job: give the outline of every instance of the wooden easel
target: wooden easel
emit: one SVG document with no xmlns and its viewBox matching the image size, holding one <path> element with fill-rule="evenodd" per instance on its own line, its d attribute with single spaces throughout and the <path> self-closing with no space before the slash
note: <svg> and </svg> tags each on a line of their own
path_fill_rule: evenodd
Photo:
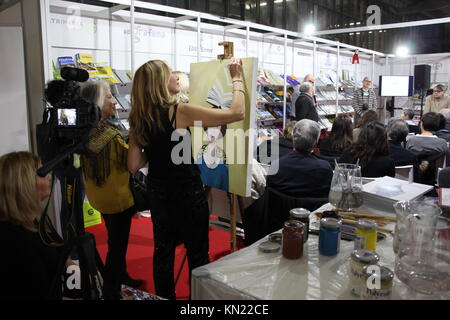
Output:
<svg viewBox="0 0 450 320">
<path fill-rule="evenodd" d="M 236 236 L 237 214 L 237 204 L 239 207 L 240 212 L 242 218 L 244 214 L 244 209 L 243 198 L 240 196 L 235 194 L 227 193 L 230 205 L 230 252 L 233 252 L 237 250 L 236 240 Z"/>
<path fill-rule="evenodd" d="M 237 250 L 236 241 L 236 236 L 237 214 L 237 205 L 239 205 L 241 216 L 243 216 L 243 212 L 244 208 L 243 201 L 242 197 L 231 193 L 227 193 L 228 198 L 230 207 L 230 251 L 233 252 Z M 233 42 L 224 41 L 217 44 L 224 47 L 224 54 L 219 55 L 216 57 L 220 60 L 233 58 L 234 54 L 234 46 Z"/>
</svg>

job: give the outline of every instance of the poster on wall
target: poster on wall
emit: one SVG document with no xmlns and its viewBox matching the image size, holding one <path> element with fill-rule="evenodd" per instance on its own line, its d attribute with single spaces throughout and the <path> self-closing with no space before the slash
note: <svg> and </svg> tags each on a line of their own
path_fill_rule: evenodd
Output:
<svg viewBox="0 0 450 320">
<path fill-rule="evenodd" d="M 253 156 L 253 133 L 255 129 L 255 111 L 256 79 L 258 62 L 256 58 L 243 58 L 245 98 L 245 120 L 218 127 L 208 128 L 198 127 L 192 128 L 192 139 L 193 157 L 201 172 L 201 177 L 204 184 L 233 194 L 250 197 L 251 189 L 251 163 Z M 232 80 L 227 66 L 230 60 L 220 60 L 192 63 L 190 69 L 190 102 L 208 108 L 229 109 L 232 96 Z"/>
</svg>

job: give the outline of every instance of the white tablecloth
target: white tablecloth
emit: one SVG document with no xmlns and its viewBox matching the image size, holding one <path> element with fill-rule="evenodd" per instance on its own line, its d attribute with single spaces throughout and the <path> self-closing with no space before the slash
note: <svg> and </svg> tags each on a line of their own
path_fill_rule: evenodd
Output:
<svg viewBox="0 0 450 320">
<path fill-rule="evenodd" d="M 296 260 L 290 260 L 282 257 L 281 252 L 275 253 L 262 253 L 258 248 L 259 243 L 267 240 L 267 236 L 250 246 L 233 253 L 205 266 L 193 270 L 192 277 L 192 299 L 201 300 L 216 299 L 220 300 L 227 299 L 234 300 L 249 299 L 278 300 L 329 299 L 333 300 L 344 299 L 360 299 L 351 294 L 349 288 L 349 276 L 348 267 L 354 242 L 341 240 L 340 253 L 333 257 L 327 257 L 319 254 L 318 243 L 318 236 L 310 234 L 309 238 L 304 247 L 303 257 Z M 393 272 L 395 259 L 392 247 L 393 236 L 389 234 L 387 238 L 377 243 L 377 252 L 380 257 L 380 264 L 389 267 Z M 449 299 L 449 296 L 426 296 L 416 293 L 409 289 L 395 277 L 392 299 Z M 362 208 L 358 211 L 368 211 L 394 215 L 393 211 L 387 212 L 366 208 Z M 323 211 L 331 208 L 331 204 L 326 204 L 317 210 Z M 392 224 L 386 227 L 393 229 L 394 225 Z M 312 222 L 312 228 L 316 224 Z"/>
</svg>

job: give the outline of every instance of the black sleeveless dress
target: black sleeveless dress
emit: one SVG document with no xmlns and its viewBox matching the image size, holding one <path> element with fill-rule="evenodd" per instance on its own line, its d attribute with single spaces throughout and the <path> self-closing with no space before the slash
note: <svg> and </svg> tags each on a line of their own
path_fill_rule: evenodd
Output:
<svg viewBox="0 0 450 320">
<path fill-rule="evenodd" d="M 186 248 L 190 272 L 194 268 L 209 263 L 209 241 L 208 237 L 209 225 L 209 209 L 200 176 L 200 172 L 192 157 L 190 139 L 184 151 L 190 153 L 183 159 L 190 159 L 190 162 L 177 164 L 172 160 L 172 151 L 182 140 L 172 141 L 172 136 L 175 130 L 177 105 L 175 105 L 172 119 L 169 119 L 168 108 L 162 114 L 163 130 L 155 129 L 149 130 L 148 135 L 149 146 L 144 150 L 149 161 L 148 188 L 154 234 L 155 249 L 154 254 L 154 279 L 156 294 L 169 299 L 175 299 L 174 270 L 174 258 L 176 246 L 182 241 Z M 180 153 L 176 152 L 177 156 L 183 156 L 182 150 Z"/>
</svg>

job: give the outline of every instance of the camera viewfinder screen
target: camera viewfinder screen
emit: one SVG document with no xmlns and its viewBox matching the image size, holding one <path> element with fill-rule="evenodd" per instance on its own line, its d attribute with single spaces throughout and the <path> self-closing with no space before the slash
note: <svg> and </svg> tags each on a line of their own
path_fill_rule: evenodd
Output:
<svg viewBox="0 0 450 320">
<path fill-rule="evenodd" d="M 76 109 L 58 109 L 58 125 L 63 126 L 75 126 L 76 124 Z"/>
</svg>

